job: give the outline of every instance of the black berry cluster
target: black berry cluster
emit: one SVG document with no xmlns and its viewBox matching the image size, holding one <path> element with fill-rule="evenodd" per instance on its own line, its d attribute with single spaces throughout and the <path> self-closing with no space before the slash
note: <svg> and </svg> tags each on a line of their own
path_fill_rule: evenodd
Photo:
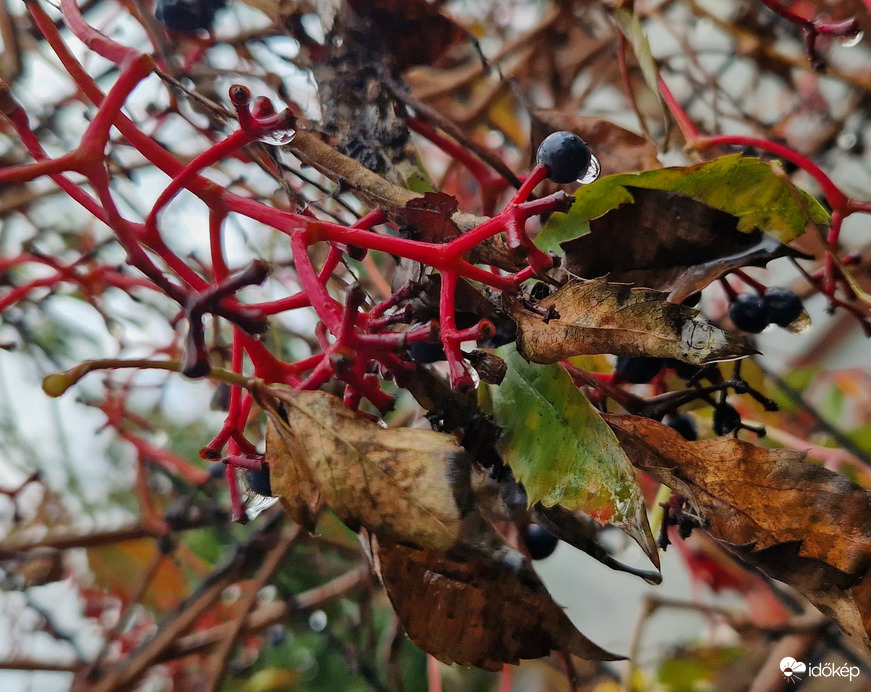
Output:
<svg viewBox="0 0 871 692">
<path fill-rule="evenodd" d="M 732 321 L 737 328 L 750 333 L 760 333 L 770 324 L 786 327 L 794 322 L 802 315 L 804 308 L 801 300 L 793 291 L 777 287 L 767 288 L 763 296 L 753 293 L 746 293 L 736 296 L 729 306 L 729 315 Z"/>
<path fill-rule="evenodd" d="M 587 171 L 592 161 L 592 153 L 583 139 L 574 133 L 566 131 L 560 131 L 551 134 L 543 140 L 538 149 L 536 159 L 539 164 L 546 166 L 549 170 L 549 180 L 559 184 L 565 184 L 574 182 L 582 178 Z"/>
</svg>

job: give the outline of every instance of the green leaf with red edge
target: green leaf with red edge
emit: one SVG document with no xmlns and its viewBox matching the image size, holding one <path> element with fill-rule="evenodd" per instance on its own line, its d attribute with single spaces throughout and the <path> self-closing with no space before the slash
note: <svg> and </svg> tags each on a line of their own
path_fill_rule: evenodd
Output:
<svg viewBox="0 0 871 692">
<path fill-rule="evenodd" d="M 598 521 L 616 525 L 639 543 L 654 564 L 658 566 L 658 556 L 648 523 L 642 493 L 631 464 L 614 434 L 560 366 L 530 364 L 519 354 L 513 344 L 496 351 L 507 362 L 507 373 L 501 385 L 489 389 L 493 415 L 503 432 L 499 442 L 500 453 L 526 491 L 530 505 L 540 503 L 546 506 L 560 505 L 570 510 L 581 510 Z"/>
<path fill-rule="evenodd" d="M 581 187 L 575 194 L 575 203 L 568 213 L 554 213 L 535 241 L 539 248 L 558 251 L 560 243 L 579 237 L 589 231 L 588 220 L 598 218 L 621 205 L 634 202 L 631 188 L 658 190 L 682 194 L 715 209 L 737 217 L 737 230 L 750 234 L 757 227 L 785 244 L 802 234 L 809 223 L 829 224 L 830 216 L 818 201 L 792 184 L 777 164 L 763 161 L 757 158 L 735 154 L 687 167 L 671 167 L 604 177 L 589 185 Z"/>
</svg>

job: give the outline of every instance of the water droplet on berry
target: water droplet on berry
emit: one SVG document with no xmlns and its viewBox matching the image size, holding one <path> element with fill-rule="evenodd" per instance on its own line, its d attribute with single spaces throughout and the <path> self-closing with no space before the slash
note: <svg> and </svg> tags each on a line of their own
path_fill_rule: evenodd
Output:
<svg viewBox="0 0 871 692">
<path fill-rule="evenodd" d="M 287 144 L 292 140 L 295 134 L 295 130 L 291 129 L 279 129 L 261 137 L 258 141 L 275 146 L 279 146 Z"/>
<path fill-rule="evenodd" d="M 864 36 L 864 32 L 860 31 L 856 33 L 857 34 L 844 36 L 839 38 L 840 45 L 846 48 L 854 47 L 861 42 Z"/>
<path fill-rule="evenodd" d="M 801 315 L 785 327 L 790 332 L 796 334 L 804 334 L 810 330 L 812 323 L 811 319 L 807 311 L 802 311 Z"/>
<path fill-rule="evenodd" d="M 578 178 L 577 182 L 581 184 L 589 184 L 595 181 L 600 176 L 601 170 L 600 164 L 596 156 L 591 151 L 590 158 L 590 162 L 585 173 L 582 177 Z"/>
</svg>

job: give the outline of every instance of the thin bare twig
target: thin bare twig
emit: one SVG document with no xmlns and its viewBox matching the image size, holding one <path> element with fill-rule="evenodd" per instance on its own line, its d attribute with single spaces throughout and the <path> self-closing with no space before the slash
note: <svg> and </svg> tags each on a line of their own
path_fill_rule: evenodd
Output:
<svg viewBox="0 0 871 692">
<path fill-rule="evenodd" d="M 217 690 L 224 676 L 228 660 L 234 646 L 244 628 L 244 621 L 255 604 L 259 592 L 270 580 L 288 551 L 300 535 L 302 529 L 298 526 L 283 530 L 277 541 L 267 554 L 253 582 L 247 585 L 248 591 L 239 603 L 238 612 L 226 635 L 218 644 L 210 659 L 206 673 L 206 681 L 202 687 L 207 692 Z"/>
<path fill-rule="evenodd" d="M 256 632 L 285 621 L 297 613 L 307 611 L 348 593 L 371 578 L 371 568 L 367 565 L 362 565 L 324 584 L 304 592 L 287 601 L 276 601 L 265 604 L 255 609 L 242 619 L 242 633 Z M 224 623 L 209 629 L 180 637 L 160 656 L 159 661 L 174 659 L 207 650 L 226 638 L 234 623 Z"/>
</svg>

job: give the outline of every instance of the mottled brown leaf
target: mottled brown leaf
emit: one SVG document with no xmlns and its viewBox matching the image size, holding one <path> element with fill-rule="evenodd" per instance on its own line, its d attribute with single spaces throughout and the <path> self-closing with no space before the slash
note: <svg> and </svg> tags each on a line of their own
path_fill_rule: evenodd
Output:
<svg viewBox="0 0 871 692">
<path fill-rule="evenodd" d="M 871 494 L 842 475 L 805 461 L 805 453 L 783 449 L 766 449 L 728 437 L 689 442 L 673 430 L 648 418 L 609 415 L 605 417 L 616 433 L 632 463 L 686 497 L 704 520 L 711 535 L 745 553 L 771 576 L 791 584 L 822 609 L 836 617 L 841 626 L 867 644 L 871 610 L 867 584 L 871 562 Z"/>
<path fill-rule="evenodd" d="M 447 548 L 459 540 L 468 498 L 468 458 L 450 435 L 411 428 L 387 429 L 363 418 L 344 406 L 339 398 L 324 392 L 277 390 L 273 387 L 269 392 L 278 396 L 278 405 L 272 404 L 269 397 L 260 397 L 269 416 L 266 445 L 266 461 L 269 467 L 272 490 L 293 520 L 310 529 L 314 528 L 316 511 L 322 503 L 330 507 L 342 521 L 354 529 L 363 526 L 373 533 L 427 547 Z"/>
<path fill-rule="evenodd" d="M 624 282 L 668 292 L 671 301 L 679 302 L 730 271 L 745 266 L 763 266 L 770 260 L 784 256 L 807 257 L 758 230 L 748 233 L 737 230 L 738 218 L 681 194 L 633 187 L 629 189 L 635 202 L 621 205 L 601 217 L 590 221 L 590 233 L 562 244 L 565 254 L 564 267 L 578 276 L 590 278 L 607 275 L 611 281 Z M 619 251 L 615 251 L 615 239 L 619 239 Z"/>
<path fill-rule="evenodd" d="M 652 141 L 601 118 L 577 115 L 573 112 L 567 112 L 556 109 L 539 109 L 532 112 L 532 146 L 533 152 L 543 139 L 552 132 L 563 130 L 571 131 L 581 137 L 597 155 L 601 165 L 602 175 L 640 171 L 661 167 L 657 157 L 657 147 Z"/>
<path fill-rule="evenodd" d="M 618 355 L 672 358 L 700 365 L 705 363 L 742 357 L 756 352 L 743 338 L 727 333 L 699 318 L 696 310 L 667 301 L 665 293 L 596 279 L 589 281 L 573 281 L 540 302 L 540 309 L 555 311 L 558 317 L 548 320 L 518 304 L 513 305 L 512 315 L 518 326 L 518 350 L 528 360 L 538 363 L 552 363 L 571 356 L 609 353 Z"/>
<path fill-rule="evenodd" d="M 403 70 L 413 65 L 431 65 L 438 61 L 452 45 L 467 38 L 467 32 L 442 12 L 437 3 L 431 3 L 424 0 L 349 0 L 349 4 L 357 14 L 370 20 L 372 27 L 384 40 L 386 49 L 393 55 L 398 69 Z"/>
<path fill-rule="evenodd" d="M 623 657 L 605 651 L 582 635 L 552 598 L 527 562 L 518 567 L 503 563 L 486 562 L 475 557 L 462 557 L 435 550 L 421 550 L 380 541 L 375 554 L 381 578 L 404 629 L 413 642 L 443 662 L 499 670 L 505 662 L 515 664 L 521 659 L 540 658 L 557 649 L 591 660 L 617 660 Z"/>
</svg>

